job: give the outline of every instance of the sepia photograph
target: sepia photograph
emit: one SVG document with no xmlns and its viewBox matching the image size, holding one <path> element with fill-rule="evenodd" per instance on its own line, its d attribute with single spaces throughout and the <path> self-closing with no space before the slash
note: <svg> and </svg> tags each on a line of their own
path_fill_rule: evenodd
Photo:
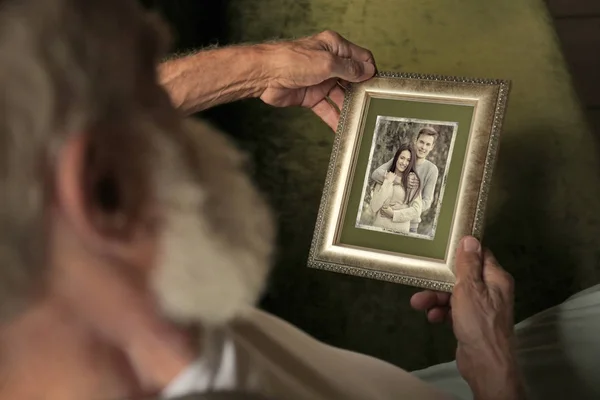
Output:
<svg viewBox="0 0 600 400">
<path fill-rule="evenodd" d="M 444 184 L 451 158 L 454 139 L 458 124 L 454 122 L 431 121 L 378 115 L 363 187 L 361 205 L 358 211 L 356 227 L 361 228 L 431 240 L 435 237 L 437 221 L 444 194 Z"/>
</svg>

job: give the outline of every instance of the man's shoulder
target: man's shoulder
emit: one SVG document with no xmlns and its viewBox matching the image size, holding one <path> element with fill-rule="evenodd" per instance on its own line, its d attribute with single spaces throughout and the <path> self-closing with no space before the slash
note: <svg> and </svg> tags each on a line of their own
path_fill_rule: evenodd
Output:
<svg viewBox="0 0 600 400">
<path fill-rule="evenodd" d="M 442 398 L 439 393 L 406 371 L 380 359 L 336 347 L 322 342 L 280 318 L 258 309 L 249 311 L 233 328 L 234 340 L 246 350 L 251 358 L 259 361 L 268 370 L 275 368 L 277 380 L 283 377 L 285 381 L 293 382 L 315 393 L 310 399 L 331 398 L 332 391 L 337 392 L 334 398 L 363 399 L 375 393 L 382 399 L 393 399 L 401 392 L 406 398 Z M 365 377 L 379 382 L 378 390 L 362 385 Z M 292 399 L 306 398 L 302 396 L 292 396 L 285 397 Z"/>
<path fill-rule="evenodd" d="M 423 165 L 424 169 L 425 169 L 428 171 L 434 172 L 438 172 L 438 168 L 436 164 L 429 160 L 425 159 Z"/>
<path fill-rule="evenodd" d="M 415 169 L 420 176 L 426 176 L 432 173 L 437 173 L 438 171 L 438 167 L 432 162 L 430 160 L 424 159 L 422 163 L 415 165 Z"/>
<path fill-rule="evenodd" d="M 257 308 L 253 308 L 246 311 L 246 313 L 237 321 L 233 325 L 238 332 L 250 332 L 264 334 L 278 338 L 285 337 L 289 340 L 291 338 L 305 342 L 310 342 L 311 344 L 320 343 L 303 331 L 294 326 L 288 322 L 272 314 Z"/>
<path fill-rule="evenodd" d="M 437 165 L 431 161 L 427 159 L 425 159 L 425 163 L 430 167 L 428 168 L 433 168 L 437 169 Z"/>
</svg>

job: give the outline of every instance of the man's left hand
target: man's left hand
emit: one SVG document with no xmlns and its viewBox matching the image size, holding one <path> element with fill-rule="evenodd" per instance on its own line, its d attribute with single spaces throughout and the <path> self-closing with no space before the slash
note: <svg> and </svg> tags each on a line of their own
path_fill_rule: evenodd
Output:
<svg viewBox="0 0 600 400">
<path fill-rule="evenodd" d="M 416 310 L 426 311 L 429 322 L 440 322 L 447 319 L 451 321 L 457 342 L 456 361 L 459 372 L 469 385 L 474 393 L 474 398 L 517 399 L 525 398 L 522 377 L 519 372 L 514 344 L 515 340 L 514 327 L 514 284 L 512 276 L 503 269 L 490 251 L 482 248 L 478 240 L 472 237 L 466 237 L 461 240 L 461 244 L 456 251 L 456 283 L 451 294 L 427 290 L 416 293 L 411 299 L 411 304 Z"/>
<path fill-rule="evenodd" d="M 376 69 L 374 58 L 371 52 L 347 40 L 336 32 L 326 31 L 319 34 L 297 40 L 260 45 L 265 51 L 265 60 L 268 77 L 268 88 L 259 96 L 265 103 L 276 107 L 299 106 L 310 108 L 335 131 L 340 117 L 338 109 L 342 109 L 345 95 L 339 82 L 362 82 L 374 76 Z M 328 102 L 328 98 L 336 105 L 337 109 Z"/>
</svg>

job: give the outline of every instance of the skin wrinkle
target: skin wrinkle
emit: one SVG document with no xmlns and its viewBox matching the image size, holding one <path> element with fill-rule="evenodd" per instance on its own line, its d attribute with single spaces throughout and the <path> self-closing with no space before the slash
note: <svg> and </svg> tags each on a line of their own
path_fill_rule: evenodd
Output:
<svg viewBox="0 0 600 400">
<path fill-rule="evenodd" d="M 264 68 L 255 53 L 249 50 L 248 46 L 230 46 L 219 50 L 219 57 L 215 56 L 213 52 L 207 51 L 203 56 L 203 64 L 196 64 L 191 57 L 184 63 L 179 62 L 173 63 L 168 61 L 159 66 L 160 75 L 163 85 L 169 88 L 173 104 L 186 114 L 191 114 L 229 101 L 243 93 L 242 98 L 257 97 L 260 92 L 266 88 L 266 80 L 263 74 Z M 217 79 L 219 84 L 215 86 L 215 82 L 208 83 L 196 77 L 204 75 L 197 70 L 205 67 L 205 63 L 210 63 L 211 67 L 222 73 L 216 77 L 212 76 L 206 79 Z M 196 84 L 190 88 L 186 76 L 194 76 Z M 231 68 L 237 68 L 241 65 L 244 70 L 235 74 L 230 73 Z M 208 93 L 204 88 L 217 88 L 216 92 Z M 185 91 L 172 90 L 178 87 L 186 87 Z M 239 78 L 234 81 L 230 80 L 233 75 Z M 240 59 L 245 60 L 243 64 L 238 63 Z"/>
</svg>

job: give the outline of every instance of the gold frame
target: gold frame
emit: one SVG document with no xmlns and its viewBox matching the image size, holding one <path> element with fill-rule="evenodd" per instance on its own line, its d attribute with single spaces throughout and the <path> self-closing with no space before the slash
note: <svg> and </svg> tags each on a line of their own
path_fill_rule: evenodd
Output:
<svg viewBox="0 0 600 400">
<path fill-rule="evenodd" d="M 454 267 L 454 253 L 461 237 L 469 234 L 481 239 L 485 209 L 510 87 L 510 81 L 386 72 L 380 72 L 373 78 L 363 83 L 351 85 L 347 91 L 334 143 L 307 265 L 312 268 L 448 292 L 452 291 L 455 282 Z M 443 261 L 340 244 L 338 238 L 356 165 L 357 151 L 362 136 L 370 98 L 413 99 L 422 102 L 439 102 L 447 104 L 467 104 L 475 107 L 461 174 L 449 241 Z"/>
</svg>

